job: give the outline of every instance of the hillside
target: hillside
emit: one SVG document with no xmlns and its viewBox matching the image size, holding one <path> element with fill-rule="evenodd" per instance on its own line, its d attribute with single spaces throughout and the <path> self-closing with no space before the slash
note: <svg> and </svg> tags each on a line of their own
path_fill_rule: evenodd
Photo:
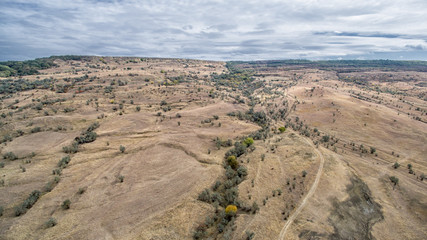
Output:
<svg viewBox="0 0 427 240">
<path fill-rule="evenodd" d="M 180 59 L 114 57 L 59 56 L 23 62 L 4 62 L 0 64 L 0 151 L 0 239 L 378 239 L 425 239 L 427 235 L 427 157 L 427 64 L 423 62 L 387 61 L 297 61 L 224 62 Z"/>
</svg>

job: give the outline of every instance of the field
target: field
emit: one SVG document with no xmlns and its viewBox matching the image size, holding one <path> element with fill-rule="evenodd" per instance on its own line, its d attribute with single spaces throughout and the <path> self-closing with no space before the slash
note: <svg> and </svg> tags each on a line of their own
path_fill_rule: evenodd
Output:
<svg viewBox="0 0 427 240">
<path fill-rule="evenodd" d="M 427 65 L 423 62 L 364 61 L 309 62 L 303 61 L 220 62 L 183 59 L 64 56 L 36 60 L 23 65 L 8 63 L 7 71 L 1 72 L 0 133 L 0 239 L 308 239 L 426 239 L 427 235 L 427 114 Z"/>
</svg>

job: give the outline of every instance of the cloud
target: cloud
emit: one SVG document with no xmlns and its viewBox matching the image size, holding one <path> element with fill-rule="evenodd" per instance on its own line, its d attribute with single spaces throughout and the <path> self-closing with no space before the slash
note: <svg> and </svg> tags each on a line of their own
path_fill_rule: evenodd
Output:
<svg viewBox="0 0 427 240">
<path fill-rule="evenodd" d="M 155 1 L 119 0 L 76 0 L 72 1 L 58 0 L 5 0 L 0 2 L 0 60 L 27 59 L 62 54 L 165 57 L 194 58 L 221 60 L 245 60 L 293 58 L 326 59 L 341 57 L 362 56 L 396 56 L 388 53 L 399 53 L 399 59 L 402 54 L 422 60 L 427 60 L 425 13 L 427 12 L 427 0 L 363 0 L 359 1 L 347 0 L 266 0 L 262 1 L 248 0 L 244 1 L 236 0 L 159 0 Z"/>
</svg>

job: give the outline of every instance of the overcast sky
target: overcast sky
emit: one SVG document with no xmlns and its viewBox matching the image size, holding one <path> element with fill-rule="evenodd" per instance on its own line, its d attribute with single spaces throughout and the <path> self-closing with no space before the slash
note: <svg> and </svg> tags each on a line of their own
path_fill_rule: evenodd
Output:
<svg viewBox="0 0 427 240">
<path fill-rule="evenodd" d="M 0 0 L 0 60 L 19 60 L 56 55 L 97 55 L 120 56 L 165 57 L 222 60 L 301 59 L 410 59 L 427 60 L 427 0 L 264 0 L 260 1 L 244 0 L 145 0 L 141 1 L 127 0 Z"/>
</svg>

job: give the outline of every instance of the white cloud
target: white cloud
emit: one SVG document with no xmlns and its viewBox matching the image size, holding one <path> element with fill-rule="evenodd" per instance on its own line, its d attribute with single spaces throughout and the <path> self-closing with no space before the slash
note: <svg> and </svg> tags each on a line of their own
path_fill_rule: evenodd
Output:
<svg viewBox="0 0 427 240">
<path fill-rule="evenodd" d="M 419 0 L 362 0 L 358 1 L 350 0 L 280 0 L 248 1 L 232 0 L 203 0 L 199 1 L 181 0 L 174 1 L 158 0 L 137 1 L 133 0 L 76 0 L 72 1 L 58 0 L 41 0 L 37 1 L 21 0 L 9 1 L 0 2 L 0 47 L 0 56 L 0 60 L 30 58 L 61 54 L 129 55 L 138 56 L 200 58 L 215 59 L 237 59 L 250 60 L 257 59 L 302 58 L 316 59 L 337 56 L 367 55 L 378 52 L 405 52 L 426 51 L 427 27 L 424 19 L 427 12 L 427 1 Z"/>
</svg>

